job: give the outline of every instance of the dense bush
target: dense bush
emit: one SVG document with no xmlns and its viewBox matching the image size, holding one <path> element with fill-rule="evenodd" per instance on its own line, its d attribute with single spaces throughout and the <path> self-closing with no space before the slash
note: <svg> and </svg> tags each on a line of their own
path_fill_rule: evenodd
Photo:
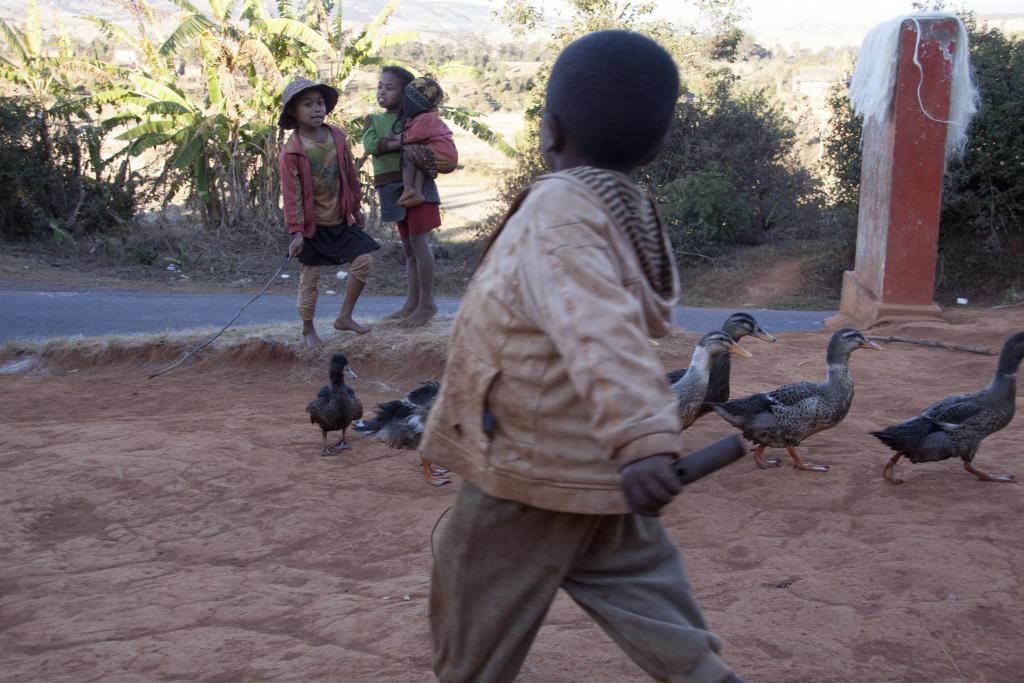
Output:
<svg viewBox="0 0 1024 683">
<path fill-rule="evenodd" d="M 971 57 L 981 97 L 979 112 L 970 126 L 968 145 L 963 157 L 949 164 L 946 177 L 940 236 L 941 273 L 946 285 L 964 293 L 1021 287 L 1024 283 L 1024 269 L 1020 266 L 1024 255 L 1024 125 L 1024 40 L 1009 37 L 994 29 L 972 31 Z"/>
<path fill-rule="evenodd" d="M 817 183 L 795 156 L 796 135 L 790 120 L 764 93 L 739 91 L 735 77 L 725 71 L 718 73 L 708 94 L 679 104 L 668 145 L 658 159 L 639 173 L 641 181 L 655 188 L 681 261 L 695 254 L 710 256 L 736 245 L 753 245 L 814 234 L 820 212 Z"/>
<path fill-rule="evenodd" d="M 109 231 L 131 218 L 135 209 L 136 189 L 126 161 L 108 164 L 101 159 L 99 152 L 104 133 L 100 128 L 75 122 L 70 113 L 60 116 L 58 111 L 43 110 L 23 99 L 0 97 L 0 201 L 0 237 L 7 239 L 68 239 L 78 235 Z"/>
<path fill-rule="evenodd" d="M 947 161 L 940 227 L 938 288 L 967 295 L 997 297 L 1024 287 L 1024 270 L 1020 265 L 1024 255 L 1024 126 L 1024 41 L 990 28 L 978 27 L 969 15 L 965 19 L 970 36 L 972 68 L 981 97 L 979 109 L 968 130 L 967 147 L 961 157 Z M 859 199 L 861 122 L 855 118 L 842 93 L 837 93 L 831 100 L 830 134 L 825 146 L 825 163 L 832 176 L 830 197 L 838 205 L 855 206 Z"/>
<path fill-rule="evenodd" d="M 723 64 L 734 60 L 743 34 L 734 27 L 739 16 L 736 3 L 716 0 L 699 3 L 711 30 L 708 34 L 678 31 L 647 19 L 649 5 L 638 6 L 634 12 L 618 13 L 619 5 L 595 0 L 576 1 L 573 21 L 555 37 L 553 54 L 578 35 L 605 28 L 624 28 L 649 34 L 673 52 L 686 78 L 702 95 L 679 102 L 669 144 L 656 162 L 635 173 L 638 181 L 653 188 L 661 205 L 680 261 L 715 256 L 736 245 L 762 244 L 783 237 L 803 236 L 814 232 L 820 210 L 818 183 L 800 164 L 795 154 L 796 134 L 791 121 L 764 92 L 746 92 L 737 87 L 738 78 Z M 549 60 L 536 75 L 537 86 L 517 147 L 521 151 L 514 166 L 502 177 L 498 187 L 499 201 L 506 206 L 545 169 L 539 151 L 539 123 L 547 77 L 552 64 Z M 531 2 L 511 0 L 506 3 L 506 17 L 527 26 L 538 16 Z M 690 61 L 694 55 L 710 55 L 711 63 Z"/>
</svg>

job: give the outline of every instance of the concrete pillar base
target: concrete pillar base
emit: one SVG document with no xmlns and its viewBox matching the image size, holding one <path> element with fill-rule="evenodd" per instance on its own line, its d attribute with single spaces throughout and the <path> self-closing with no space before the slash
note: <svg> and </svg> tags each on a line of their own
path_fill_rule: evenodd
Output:
<svg viewBox="0 0 1024 683">
<path fill-rule="evenodd" d="M 861 280 L 855 271 L 846 271 L 844 274 L 840 313 L 825 320 L 825 325 L 830 328 L 849 326 L 861 329 L 867 329 L 886 322 L 932 321 L 944 321 L 943 313 L 940 307 L 934 303 L 926 304 L 898 304 L 882 302 Z"/>
</svg>

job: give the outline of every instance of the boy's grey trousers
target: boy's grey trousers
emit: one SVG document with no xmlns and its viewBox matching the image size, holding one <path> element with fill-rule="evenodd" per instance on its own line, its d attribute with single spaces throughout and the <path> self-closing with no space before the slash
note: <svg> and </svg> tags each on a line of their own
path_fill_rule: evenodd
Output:
<svg viewBox="0 0 1024 683">
<path fill-rule="evenodd" d="M 554 512 L 492 497 L 464 481 L 437 547 L 431 585 L 430 606 L 434 669 L 441 683 L 497 683 L 514 681 L 559 586 L 565 589 L 637 664 L 656 680 L 684 683 L 718 683 L 731 673 L 717 655 L 721 642 L 708 629 L 692 593 L 679 553 L 658 520 L 633 514 L 599 516 Z"/>
</svg>

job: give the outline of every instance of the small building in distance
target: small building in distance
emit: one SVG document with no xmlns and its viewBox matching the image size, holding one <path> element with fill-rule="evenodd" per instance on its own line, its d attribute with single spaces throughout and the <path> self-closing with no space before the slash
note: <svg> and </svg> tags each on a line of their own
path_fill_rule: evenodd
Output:
<svg viewBox="0 0 1024 683">
<path fill-rule="evenodd" d="M 826 99 L 834 84 L 843 79 L 843 73 L 840 68 L 832 66 L 808 66 L 800 68 L 792 80 L 792 90 L 806 96 L 811 99 L 822 100 Z"/>
</svg>

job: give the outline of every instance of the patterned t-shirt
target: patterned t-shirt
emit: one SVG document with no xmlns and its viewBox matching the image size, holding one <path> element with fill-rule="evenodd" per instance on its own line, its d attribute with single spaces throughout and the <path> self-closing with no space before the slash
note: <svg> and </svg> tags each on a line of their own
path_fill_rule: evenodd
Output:
<svg viewBox="0 0 1024 683">
<path fill-rule="evenodd" d="M 328 134 L 324 142 L 318 142 L 299 136 L 304 150 L 310 163 L 313 181 L 313 200 L 317 225 L 335 226 L 343 221 L 340 215 L 340 192 L 341 188 L 337 152 L 332 136 Z"/>
</svg>

